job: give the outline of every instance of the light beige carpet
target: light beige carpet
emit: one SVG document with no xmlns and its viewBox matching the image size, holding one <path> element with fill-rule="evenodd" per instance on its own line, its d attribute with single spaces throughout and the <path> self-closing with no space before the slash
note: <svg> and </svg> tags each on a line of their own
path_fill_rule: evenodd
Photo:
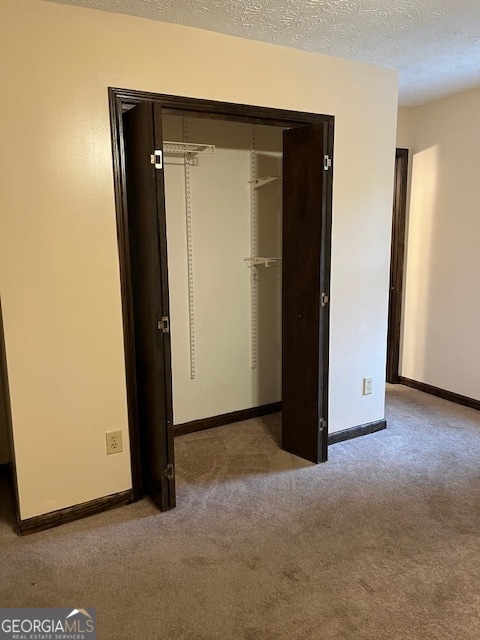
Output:
<svg viewBox="0 0 480 640">
<path fill-rule="evenodd" d="M 341 640 L 478 640 L 480 633 L 480 413 L 403 387 L 388 390 L 388 430 L 330 447 L 328 464 L 313 466 L 278 449 L 279 415 L 177 438 L 178 509 L 160 515 L 147 500 L 33 536 L 18 539 L 11 530 L 8 510 L 4 505 L 0 521 L 0 605 L 5 606 L 32 606 L 97 607 L 100 640 Z"/>
</svg>

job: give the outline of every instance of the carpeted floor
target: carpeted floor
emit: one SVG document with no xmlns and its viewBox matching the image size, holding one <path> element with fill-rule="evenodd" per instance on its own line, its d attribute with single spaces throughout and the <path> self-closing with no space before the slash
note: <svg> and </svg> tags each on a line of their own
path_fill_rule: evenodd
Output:
<svg viewBox="0 0 480 640">
<path fill-rule="evenodd" d="M 279 450 L 279 415 L 177 438 L 178 509 L 160 515 L 147 500 L 23 539 L 13 535 L 9 511 L 3 506 L 0 517 L 0 606 L 30 606 L 97 607 L 100 640 L 477 640 L 480 636 L 480 413 L 406 388 L 397 386 L 388 390 L 388 430 L 330 447 L 328 464 L 313 466 Z"/>
</svg>

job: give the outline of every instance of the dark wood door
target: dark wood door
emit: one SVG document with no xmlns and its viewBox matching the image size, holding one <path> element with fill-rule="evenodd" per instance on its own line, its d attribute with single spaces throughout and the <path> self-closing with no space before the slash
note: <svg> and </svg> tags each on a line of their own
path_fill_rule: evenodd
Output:
<svg viewBox="0 0 480 640">
<path fill-rule="evenodd" d="M 130 265 L 133 312 L 136 381 L 139 424 L 143 492 L 149 495 L 162 511 L 175 507 L 175 493 L 170 340 L 166 229 L 163 162 L 157 162 L 157 167 L 151 162 L 156 150 L 162 151 L 162 121 L 161 106 L 157 103 L 145 102 L 136 106 L 125 114 L 123 123 L 124 131 Z"/>
<path fill-rule="evenodd" d="M 399 365 L 403 285 L 403 281 L 405 246 L 406 208 L 408 163 L 408 149 L 396 149 L 393 208 L 391 246 L 390 287 L 389 296 L 386 379 L 388 383 L 395 384 L 399 382 Z"/>
<path fill-rule="evenodd" d="M 283 251 L 282 274 L 283 287 L 282 394 L 282 446 L 285 450 L 314 462 L 327 460 L 328 432 L 326 422 L 327 417 L 329 284 L 329 251 L 327 247 L 330 235 L 327 199 L 332 168 L 328 166 L 327 152 L 330 132 L 326 123 L 285 130 L 283 144 Z"/>
</svg>

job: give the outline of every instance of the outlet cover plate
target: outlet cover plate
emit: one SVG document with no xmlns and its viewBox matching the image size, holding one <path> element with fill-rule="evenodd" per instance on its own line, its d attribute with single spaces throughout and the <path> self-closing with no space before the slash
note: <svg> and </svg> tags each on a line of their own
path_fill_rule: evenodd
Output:
<svg viewBox="0 0 480 640">
<path fill-rule="evenodd" d="M 107 432 L 106 433 L 106 445 L 107 455 L 123 452 L 122 431 L 120 430 L 116 430 Z"/>
</svg>

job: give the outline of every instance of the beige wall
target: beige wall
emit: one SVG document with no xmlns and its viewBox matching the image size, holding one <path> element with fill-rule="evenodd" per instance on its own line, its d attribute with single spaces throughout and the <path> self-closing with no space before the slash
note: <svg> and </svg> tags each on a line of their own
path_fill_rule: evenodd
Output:
<svg viewBox="0 0 480 640">
<path fill-rule="evenodd" d="M 411 181 L 412 171 L 412 133 L 411 128 L 412 108 L 399 108 L 397 118 L 397 135 L 396 144 L 397 148 L 405 148 L 409 150 L 407 170 L 407 184 L 406 207 L 406 238 L 408 238 L 409 212 L 410 202 Z M 404 278 L 402 296 L 402 315 L 401 326 L 404 327 L 404 321 L 406 290 L 405 272 L 404 270 Z M 400 338 L 400 348 L 399 371 L 401 374 L 402 365 L 403 343 L 403 331 L 401 331 Z M 405 244 L 405 254 L 404 258 L 406 264 L 408 246 Z"/>
<path fill-rule="evenodd" d="M 2 0 L 0 7 L 0 78 L 3 89 L 0 124 L 0 174 L 2 178 L 0 232 L 0 288 L 3 304 L 21 513 L 23 519 L 131 487 L 128 446 L 122 455 L 105 456 L 105 430 L 127 427 L 123 344 L 107 89 L 114 86 L 336 115 L 334 179 L 331 320 L 330 429 L 334 431 L 383 418 L 389 251 L 397 94 L 397 77 L 393 71 L 168 24 L 33 0 Z M 375 378 L 374 395 L 362 397 L 362 378 L 367 375 Z"/>
<path fill-rule="evenodd" d="M 397 115 L 397 131 L 396 146 L 399 148 L 409 148 L 411 143 L 411 116 L 412 108 L 399 108 Z"/>
<path fill-rule="evenodd" d="M 407 244 L 406 286 L 405 297 L 401 375 L 480 400 L 480 343 L 478 339 L 478 319 L 480 315 L 480 289 L 478 285 L 478 276 L 480 272 L 480 252 L 478 248 L 480 233 L 480 209 L 478 203 L 478 169 L 480 165 L 480 89 L 460 94 L 409 110 L 412 154 L 411 198 Z"/>
<path fill-rule="evenodd" d="M 185 170 L 183 156 L 165 156 L 167 231 L 169 273 L 172 355 L 174 424 L 178 424 L 281 400 L 281 297 L 280 293 L 281 269 L 277 266 L 254 268 L 257 275 L 257 364 L 252 370 L 251 348 L 252 338 L 251 313 L 251 270 L 243 259 L 251 255 L 251 199 L 250 174 L 252 125 L 206 119 L 186 118 L 189 141 L 216 145 L 215 155 L 200 154 L 190 168 L 190 198 L 192 218 L 193 276 L 195 343 L 195 378 L 191 379 L 185 202 Z M 281 256 L 281 181 L 257 189 L 257 255 Z M 257 175 L 281 175 L 282 129 L 255 126 Z M 163 116 L 163 133 L 165 140 L 183 141 L 183 121 L 179 116 Z"/>
</svg>

